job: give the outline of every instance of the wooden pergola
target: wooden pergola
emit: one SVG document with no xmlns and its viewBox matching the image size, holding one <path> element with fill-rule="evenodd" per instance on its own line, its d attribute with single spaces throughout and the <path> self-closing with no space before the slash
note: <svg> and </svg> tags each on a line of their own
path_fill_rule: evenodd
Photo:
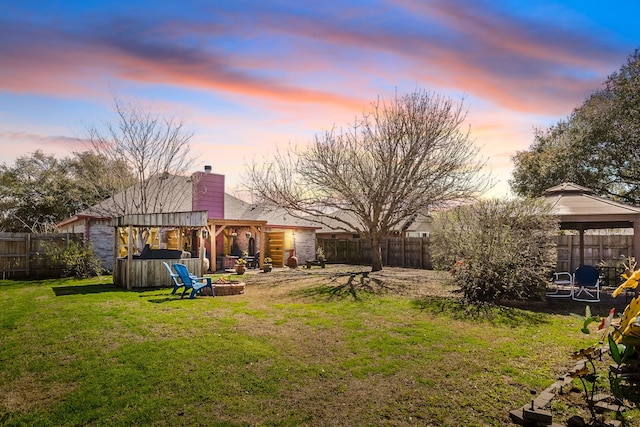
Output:
<svg viewBox="0 0 640 427">
<path fill-rule="evenodd" d="M 594 190 L 571 183 L 564 183 L 548 189 L 544 193 L 545 200 L 552 205 L 554 212 L 560 219 L 560 228 L 564 230 L 575 230 L 579 231 L 580 249 L 580 265 L 584 265 L 584 231 L 590 229 L 634 228 L 633 238 L 634 256 L 636 260 L 640 260 L 640 208 L 613 201 L 596 195 Z"/>
</svg>

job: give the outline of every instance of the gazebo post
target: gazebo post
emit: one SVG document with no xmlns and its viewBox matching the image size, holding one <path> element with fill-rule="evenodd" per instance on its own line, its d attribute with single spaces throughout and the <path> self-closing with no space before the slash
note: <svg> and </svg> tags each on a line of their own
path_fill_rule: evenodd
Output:
<svg viewBox="0 0 640 427">
<path fill-rule="evenodd" d="M 633 255 L 636 261 L 640 260 L 640 217 L 638 217 L 633 223 L 633 231 L 634 229 L 633 239 L 634 253 Z"/>
<path fill-rule="evenodd" d="M 582 226 L 579 230 L 579 243 L 580 247 L 579 260 L 579 267 L 583 265 L 584 265 L 584 235 L 585 231 L 583 227 Z"/>
</svg>

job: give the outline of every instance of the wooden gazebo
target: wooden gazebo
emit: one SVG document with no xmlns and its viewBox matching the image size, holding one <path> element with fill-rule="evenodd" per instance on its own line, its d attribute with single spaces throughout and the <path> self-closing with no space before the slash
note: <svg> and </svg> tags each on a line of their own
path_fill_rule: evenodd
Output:
<svg viewBox="0 0 640 427">
<path fill-rule="evenodd" d="M 584 265 L 584 231 L 590 229 L 600 229 L 633 228 L 633 254 L 636 260 L 640 260 L 640 208 L 613 201 L 596 195 L 593 190 L 571 183 L 563 183 L 544 191 L 544 199 L 551 204 L 560 221 L 560 228 L 564 230 L 578 230 L 580 238 L 580 265 Z"/>
<path fill-rule="evenodd" d="M 115 285 L 129 289 L 165 286 L 172 286 L 172 280 L 163 262 L 171 263 L 179 262 L 186 265 L 190 272 L 198 276 L 202 276 L 204 261 L 204 251 L 199 251 L 199 256 L 194 258 L 169 258 L 165 259 L 159 258 L 135 258 L 133 235 L 135 228 L 185 228 L 197 231 L 199 242 L 198 247 L 202 247 L 202 231 L 206 229 L 208 211 L 194 211 L 188 212 L 137 214 L 126 215 L 114 219 L 112 224 L 115 228 L 114 239 L 114 263 L 113 280 Z M 126 257 L 119 257 L 119 235 L 118 228 L 126 228 L 128 237 Z"/>
</svg>

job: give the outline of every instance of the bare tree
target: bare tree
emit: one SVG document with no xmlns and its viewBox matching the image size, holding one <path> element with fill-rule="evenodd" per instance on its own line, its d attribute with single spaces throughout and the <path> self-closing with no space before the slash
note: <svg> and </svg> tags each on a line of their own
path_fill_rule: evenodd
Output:
<svg viewBox="0 0 640 427">
<path fill-rule="evenodd" d="M 107 159 L 111 164 L 120 165 L 120 169 L 114 169 L 106 176 L 96 177 L 96 182 L 109 182 L 109 187 L 114 191 L 110 198 L 94 209 L 110 215 L 121 215 L 135 213 L 165 212 L 176 209 L 192 196 L 190 191 L 176 191 L 176 180 L 186 181 L 184 174 L 193 164 L 193 160 L 189 157 L 190 149 L 189 143 L 194 133 L 187 130 L 183 121 L 172 117 L 163 117 L 136 103 L 126 102 L 114 97 L 114 109 L 117 116 L 117 121 L 104 123 L 101 127 L 91 126 L 87 128 L 87 137 L 91 149 L 98 157 Z M 122 173 L 123 169 L 133 173 L 133 180 L 130 174 Z M 87 156 L 88 161 L 96 158 Z"/>
<path fill-rule="evenodd" d="M 345 130 L 336 128 L 318 135 L 307 150 L 276 151 L 273 162 L 265 165 L 254 162 L 248 169 L 249 188 L 260 199 L 286 208 L 292 215 L 309 218 L 323 224 L 338 224 L 338 229 L 357 232 L 362 236 L 369 239 L 372 247 L 372 271 L 382 270 L 380 239 L 388 235 L 401 223 L 418 214 L 425 214 L 442 206 L 471 198 L 480 193 L 488 185 L 488 177 L 480 173 L 484 163 L 478 159 L 478 150 L 470 139 L 469 130 L 461 128 L 466 117 L 462 102 L 456 103 L 448 98 L 424 91 L 416 91 L 403 96 L 396 96 L 388 102 L 381 99 Z"/>
</svg>

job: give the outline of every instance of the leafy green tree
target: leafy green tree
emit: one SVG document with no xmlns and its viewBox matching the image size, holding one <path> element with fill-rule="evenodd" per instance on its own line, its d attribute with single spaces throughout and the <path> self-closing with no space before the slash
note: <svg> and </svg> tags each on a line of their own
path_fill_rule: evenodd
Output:
<svg viewBox="0 0 640 427">
<path fill-rule="evenodd" d="M 75 198 L 82 201 L 81 205 L 78 210 L 83 210 L 94 205 L 94 204 L 110 197 L 125 188 L 135 184 L 136 180 L 135 176 L 128 164 L 120 159 L 110 159 L 93 151 L 85 151 L 83 152 L 75 152 L 73 157 L 67 160 L 67 166 L 73 175 L 77 184 L 74 190 L 77 192 Z"/>
<path fill-rule="evenodd" d="M 15 165 L 11 167 L 4 165 L 0 166 L 0 208 L 2 212 L 2 227 L 3 231 L 22 232 L 44 232 L 51 231 L 54 224 L 59 220 L 70 215 L 76 207 L 73 201 L 68 198 L 72 185 L 72 178 L 65 169 L 65 161 L 57 159 L 40 151 L 36 151 L 30 156 L 23 156 L 17 159 Z"/>
<path fill-rule="evenodd" d="M 632 204 L 640 204 L 640 165 L 635 155 L 640 149 L 640 51 L 636 50 L 619 70 L 608 77 L 603 89 L 594 93 L 565 120 L 561 121 L 544 131 L 536 131 L 533 144 L 528 150 L 517 153 L 513 159 L 515 167 L 510 183 L 513 191 L 520 196 L 539 197 L 545 189 L 566 181 L 570 181 L 593 189 L 601 195 Z"/>
<path fill-rule="evenodd" d="M 538 299 L 543 296 L 551 272 L 556 263 L 556 237 L 558 230 L 558 223 L 555 217 L 549 214 L 550 207 L 539 200 L 528 199 L 524 200 L 483 200 L 439 213 L 434 216 L 434 231 L 431 235 L 432 256 L 435 268 L 451 270 L 453 283 L 461 288 L 465 300 L 477 303 L 490 303 L 505 299 L 515 300 Z"/>
<path fill-rule="evenodd" d="M 10 232 L 53 232 L 57 223 L 106 198 L 113 189 L 109 185 L 110 176 L 118 175 L 118 180 L 128 176 L 131 183 L 134 177 L 122 165 L 88 152 L 76 153 L 71 157 L 59 158 L 37 151 L 29 155 L 19 157 L 13 166 L 0 165 L 0 226 L 0 230 Z"/>
</svg>

